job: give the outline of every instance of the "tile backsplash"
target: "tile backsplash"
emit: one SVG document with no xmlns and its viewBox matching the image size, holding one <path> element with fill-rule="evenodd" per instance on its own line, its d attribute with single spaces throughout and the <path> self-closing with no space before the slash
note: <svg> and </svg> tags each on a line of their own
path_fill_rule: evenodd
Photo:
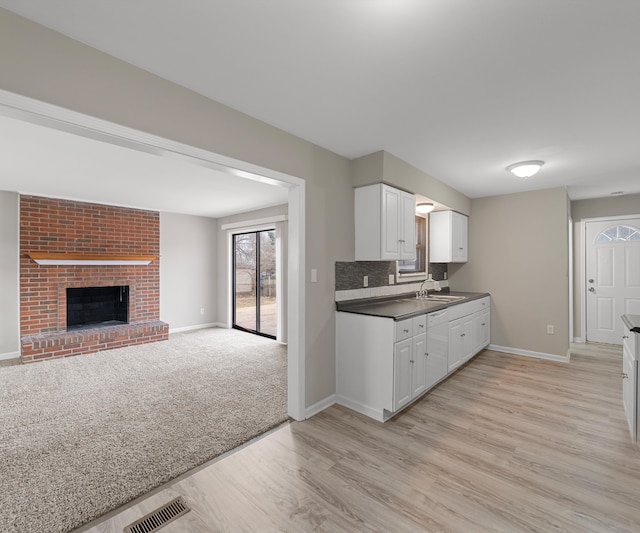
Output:
<svg viewBox="0 0 640 533">
<path fill-rule="evenodd" d="M 396 270 L 396 261 L 358 261 L 356 262 L 335 262 L 335 269 L 336 291 L 350 290 L 363 288 L 363 280 L 364 276 L 368 276 L 368 288 L 389 286 L 389 275 L 393 275 L 395 280 Z M 431 274 L 433 280 L 445 280 L 447 272 L 447 264 L 429 264 L 429 274 Z M 414 280 L 404 282 L 401 280 L 396 280 L 396 284 L 411 283 L 416 281 Z"/>
<path fill-rule="evenodd" d="M 418 290 L 421 286 L 422 280 L 398 281 L 394 285 L 389 285 L 389 275 L 396 276 L 396 261 L 359 261 L 357 262 L 336 262 L 335 267 L 336 290 L 335 295 L 335 301 L 344 301 L 365 298 L 386 296 L 413 292 Z M 446 264 L 429 264 L 429 273 L 434 281 L 439 281 L 442 289 L 448 287 Z M 434 284 L 432 280 L 423 287 L 427 289 L 434 289 Z M 363 277 L 368 275 L 368 287 L 363 287 Z"/>
</svg>

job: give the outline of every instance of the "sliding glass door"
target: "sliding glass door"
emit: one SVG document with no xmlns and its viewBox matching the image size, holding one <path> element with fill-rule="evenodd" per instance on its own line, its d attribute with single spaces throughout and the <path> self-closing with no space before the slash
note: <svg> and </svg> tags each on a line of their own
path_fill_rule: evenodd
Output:
<svg viewBox="0 0 640 533">
<path fill-rule="evenodd" d="M 276 241 L 275 230 L 266 230 L 243 233 L 234 235 L 232 244 L 233 262 L 233 327 L 266 336 L 276 338 L 277 330 L 276 293 Z"/>
</svg>

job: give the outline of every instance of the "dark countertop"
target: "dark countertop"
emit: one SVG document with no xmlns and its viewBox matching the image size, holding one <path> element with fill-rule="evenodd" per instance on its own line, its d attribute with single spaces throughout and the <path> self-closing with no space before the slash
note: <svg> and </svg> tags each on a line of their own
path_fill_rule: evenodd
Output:
<svg viewBox="0 0 640 533">
<path fill-rule="evenodd" d="M 633 315 L 629 314 L 629 315 L 626 314 L 621 317 L 626 326 L 633 332 L 640 335 L 640 315 Z"/>
<path fill-rule="evenodd" d="M 443 292 L 443 295 L 448 294 L 454 296 L 464 296 L 465 299 L 458 300 L 451 302 L 440 301 L 425 299 L 417 299 L 412 295 L 398 295 L 393 297 L 379 298 L 374 298 L 343 302 L 337 302 L 337 310 L 344 312 L 389 318 L 396 320 L 400 320 L 428 313 L 449 307 L 458 304 L 489 296 L 489 293 L 455 292 Z"/>
</svg>

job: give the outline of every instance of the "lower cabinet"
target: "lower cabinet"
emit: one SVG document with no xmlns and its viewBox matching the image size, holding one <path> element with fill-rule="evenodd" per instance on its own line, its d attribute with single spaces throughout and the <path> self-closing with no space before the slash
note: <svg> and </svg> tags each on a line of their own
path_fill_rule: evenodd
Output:
<svg viewBox="0 0 640 533">
<path fill-rule="evenodd" d="M 467 361 L 490 343 L 490 298 L 486 297 L 478 300 L 463 303 L 451 308 L 452 319 L 449 323 L 448 369 L 450 373 Z"/>
<path fill-rule="evenodd" d="M 394 356 L 394 377 L 393 410 L 396 411 L 403 407 L 426 390 L 426 346 L 427 342 L 426 323 L 426 315 L 399 322 L 396 329 L 404 332 L 409 328 L 414 335 L 395 343 Z M 410 321 L 410 326 L 404 323 Z"/>
<path fill-rule="evenodd" d="M 490 322 L 490 298 L 481 299 L 450 306 L 442 310 L 399 321 L 387 318 L 337 311 L 336 332 L 337 354 L 336 384 L 338 403 L 380 421 L 385 421 L 445 378 L 449 374 L 489 344 Z"/>
<path fill-rule="evenodd" d="M 463 363 L 470 359 L 473 354 L 474 342 L 473 344 L 474 318 L 470 315 L 453 321 L 449 325 L 449 346 L 448 371 L 451 372 Z"/>
</svg>

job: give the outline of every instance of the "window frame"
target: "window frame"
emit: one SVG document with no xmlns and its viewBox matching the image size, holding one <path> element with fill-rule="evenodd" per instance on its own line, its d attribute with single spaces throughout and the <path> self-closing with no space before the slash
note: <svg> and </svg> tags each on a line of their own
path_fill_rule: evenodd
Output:
<svg viewBox="0 0 640 533">
<path fill-rule="evenodd" d="M 423 280 L 427 278 L 428 274 L 428 215 L 424 216 L 416 214 L 416 254 L 418 267 L 424 267 L 419 270 L 401 270 L 400 264 L 404 261 L 396 261 L 396 279 L 398 282 L 403 281 Z M 418 256 L 422 248 L 422 256 Z M 420 258 L 422 261 L 422 266 L 420 263 Z"/>
</svg>

